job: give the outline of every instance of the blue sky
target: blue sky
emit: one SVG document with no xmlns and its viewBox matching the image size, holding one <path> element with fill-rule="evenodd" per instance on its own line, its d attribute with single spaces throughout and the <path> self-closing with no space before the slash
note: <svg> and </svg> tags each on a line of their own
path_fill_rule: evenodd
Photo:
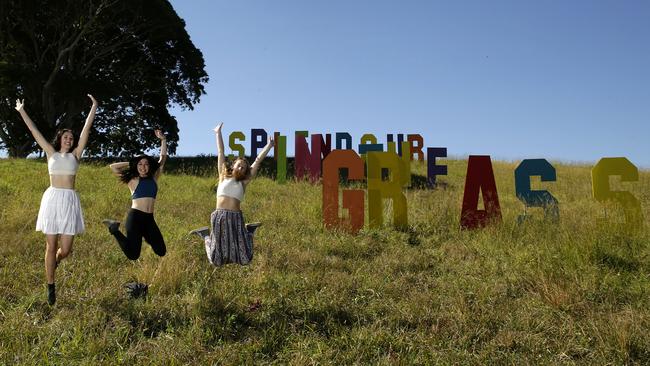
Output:
<svg viewBox="0 0 650 366">
<path fill-rule="evenodd" d="M 388 133 L 421 133 L 426 147 L 447 147 L 449 155 L 463 158 L 470 154 L 489 154 L 495 159 L 512 160 L 531 158 L 591 163 L 604 156 L 625 156 L 638 166 L 650 169 L 650 1 L 290 1 L 173 1 L 170 1 L 184 22 L 195 45 L 203 52 L 210 80 L 203 98 L 193 111 L 174 110 L 181 131 L 178 155 L 216 154 L 211 128 L 219 121 L 224 122 L 225 138 L 233 131 L 243 131 L 248 139 L 245 143 L 248 153 L 251 127 L 280 132 L 288 136 L 288 154 L 293 156 L 293 132 L 298 129 L 319 133 L 350 132 L 356 145 L 363 133 L 374 133 L 382 143 Z"/>
</svg>

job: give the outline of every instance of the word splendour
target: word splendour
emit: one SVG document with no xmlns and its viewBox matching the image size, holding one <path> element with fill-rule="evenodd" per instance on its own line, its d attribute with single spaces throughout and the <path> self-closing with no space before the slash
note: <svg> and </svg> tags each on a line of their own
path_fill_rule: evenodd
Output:
<svg viewBox="0 0 650 366">
<path fill-rule="evenodd" d="M 323 220 L 326 227 L 344 229 L 356 234 L 364 225 L 365 219 L 364 203 L 366 193 L 361 189 L 343 189 L 342 194 L 342 206 L 349 212 L 345 218 L 339 216 L 340 170 L 346 168 L 348 181 L 366 181 L 368 201 L 368 221 L 371 228 L 383 225 L 383 200 L 391 199 L 393 204 L 393 226 L 407 227 L 407 200 L 402 189 L 411 185 L 410 161 L 416 160 L 425 161 L 423 137 L 418 134 L 396 134 L 387 134 L 386 150 L 373 134 L 363 134 L 357 147 L 358 153 L 352 150 L 352 136 L 347 132 L 334 133 L 334 146 L 332 142 L 332 134 L 314 134 L 310 136 L 308 131 L 295 131 L 295 178 L 317 182 L 322 176 L 323 196 Z M 469 229 L 478 228 L 501 220 L 501 210 L 490 155 L 469 155 L 460 220 L 460 228 Z M 643 216 L 640 202 L 631 192 L 610 190 L 609 176 L 620 176 L 623 182 L 639 181 L 638 168 L 625 157 L 607 157 L 600 160 L 592 169 L 592 190 L 594 199 L 600 202 L 613 201 L 623 206 L 626 227 L 633 231 L 643 226 Z M 524 159 L 514 171 L 516 196 L 528 207 L 543 207 L 546 220 L 559 220 L 558 200 L 547 190 L 531 190 L 530 177 L 539 175 L 543 182 L 557 181 L 555 168 L 545 159 Z M 436 187 L 436 175 L 447 175 L 447 165 L 436 165 L 436 158 L 447 157 L 447 148 L 443 147 L 426 147 L 427 185 L 431 189 Z M 276 180 L 280 183 L 286 182 L 287 172 L 286 137 L 275 131 L 275 143 L 274 154 L 277 166 Z M 264 129 L 251 129 L 250 156 L 255 159 L 258 150 L 265 146 L 268 135 Z M 238 142 L 247 140 L 243 132 L 237 131 L 229 134 L 229 147 L 241 157 L 245 156 L 245 147 Z M 483 209 L 479 209 L 479 194 L 483 200 Z"/>
</svg>

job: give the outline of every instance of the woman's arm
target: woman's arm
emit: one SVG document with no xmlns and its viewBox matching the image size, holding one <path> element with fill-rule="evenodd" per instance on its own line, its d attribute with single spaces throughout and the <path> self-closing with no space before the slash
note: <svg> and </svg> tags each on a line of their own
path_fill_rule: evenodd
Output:
<svg viewBox="0 0 650 366">
<path fill-rule="evenodd" d="M 256 175 L 260 167 L 262 162 L 272 147 L 273 147 L 274 143 L 273 139 L 271 135 L 268 136 L 268 141 L 266 145 L 262 151 L 257 157 L 254 162 L 251 166 L 251 175 L 250 179 L 254 178 Z"/>
<path fill-rule="evenodd" d="M 75 149 L 74 153 L 78 160 L 80 160 L 88 140 L 88 139 L 92 124 L 94 120 L 96 111 L 98 104 L 96 100 L 92 95 L 88 94 L 88 96 L 91 100 L 92 104 L 90 111 L 87 117 L 79 139 L 78 145 Z"/>
<path fill-rule="evenodd" d="M 37 143 L 45 153 L 49 156 L 54 152 L 54 149 L 50 143 L 45 139 L 29 116 L 24 109 L 24 98 L 22 101 L 17 98 L 15 109 L 19 112 L 21 116 L 34 138 Z"/>
<path fill-rule="evenodd" d="M 127 162 L 117 162 L 119 163 L 114 163 L 109 165 L 109 167 L 113 173 L 113 174 L 118 175 L 120 175 L 122 171 L 123 170 L 129 167 L 129 163 Z"/>
<path fill-rule="evenodd" d="M 220 178 L 222 174 L 222 173 L 226 173 L 222 172 L 225 161 L 224 145 L 222 136 L 221 131 L 223 124 L 224 123 L 220 123 L 217 127 L 214 128 L 217 147 L 218 153 L 218 171 Z"/>
<path fill-rule="evenodd" d="M 159 162 L 159 167 L 155 174 L 155 178 L 158 179 L 158 178 L 162 172 L 165 163 L 168 157 L 167 150 L 167 144 L 165 135 L 163 134 L 161 130 L 155 130 L 155 134 L 161 141 L 160 155 Z"/>
</svg>

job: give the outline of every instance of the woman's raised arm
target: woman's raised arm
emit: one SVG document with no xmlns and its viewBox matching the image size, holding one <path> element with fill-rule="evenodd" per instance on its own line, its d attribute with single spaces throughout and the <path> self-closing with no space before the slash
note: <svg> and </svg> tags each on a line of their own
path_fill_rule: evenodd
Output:
<svg viewBox="0 0 650 366">
<path fill-rule="evenodd" d="M 110 163 L 109 167 L 113 173 L 114 174 L 119 176 L 122 171 L 122 170 L 129 167 L 129 162 L 119 162 L 111 164 Z"/>
<path fill-rule="evenodd" d="M 218 153 L 218 170 L 219 176 L 221 176 L 223 172 L 222 172 L 225 161 L 224 145 L 221 130 L 223 126 L 223 123 L 220 123 L 219 125 L 214 128 L 217 147 Z"/>
<path fill-rule="evenodd" d="M 155 129 L 155 135 L 161 140 L 161 144 L 159 162 L 159 167 L 155 174 L 155 178 L 157 179 L 160 175 L 162 172 L 165 163 L 168 157 L 167 149 L 167 145 L 166 138 L 162 131 L 157 129 L 156 131 Z"/>
<path fill-rule="evenodd" d="M 37 143 L 41 148 L 48 156 L 55 152 L 53 146 L 45 139 L 29 116 L 26 112 L 24 108 L 24 100 L 17 99 L 15 109 L 19 112 L 21 116 L 34 138 Z"/>
<path fill-rule="evenodd" d="M 273 139 L 271 135 L 268 136 L 268 141 L 266 145 L 262 151 L 256 158 L 254 162 L 251 166 L 251 179 L 255 177 L 260 167 L 262 162 L 272 147 L 273 147 L 274 143 Z"/>
<path fill-rule="evenodd" d="M 89 93 L 88 96 L 91 100 L 92 103 L 90 111 L 87 117 L 79 139 L 77 147 L 75 149 L 74 153 L 78 160 L 80 160 L 88 140 L 92 124 L 94 120 L 96 111 L 98 104 L 95 98 Z"/>
</svg>

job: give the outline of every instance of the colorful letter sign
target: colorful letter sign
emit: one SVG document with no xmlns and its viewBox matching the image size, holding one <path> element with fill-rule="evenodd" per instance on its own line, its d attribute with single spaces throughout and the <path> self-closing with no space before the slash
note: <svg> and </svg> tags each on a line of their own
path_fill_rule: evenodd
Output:
<svg viewBox="0 0 650 366">
<path fill-rule="evenodd" d="M 257 150 L 265 146 L 267 142 L 267 132 L 263 129 L 251 129 L 251 158 L 256 160 L 257 154 Z"/>
<path fill-rule="evenodd" d="M 402 157 L 402 142 L 404 142 L 404 135 L 402 134 L 397 134 L 397 143 L 396 141 L 397 147 L 397 154 Z M 395 145 L 395 141 L 393 139 L 393 134 L 387 134 L 387 145 L 391 144 L 391 143 Z M 410 150 L 407 150 L 407 153 L 410 153 Z M 390 151 L 390 150 L 391 149 L 387 150 Z"/>
<path fill-rule="evenodd" d="M 642 227 L 643 219 L 640 203 L 636 197 L 629 192 L 625 191 L 613 191 L 610 189 L 609 176 L 620 176 L 622 182 L 632 182 L 640 180 L 637 167 L 624 157 L 615 157 L 613 158 L 602 158 L 592 170 L 592 183 L 593 197 L 600 202 L 613 201 L 617 201 L 624 209 L 626 224 L 630 229 L 638 229 Z"/>
<path fill-rule="evenodd" d="M 331 135 L 327 133 L 325 141 L 320 133 L 311 136 L 311 152 L 307 145 L 306 138 L 296 133 L 296 138 L 295 142 L 296 146 L 295 165 L 295 169 L 296 179 L 303 179 L 305 172 L 309 172 L 311 182 L 317 182 L 321 175 L 321 166 L 322 158 L 326 157 L 331 152 Z"/>
<path fill-rule="evenodd" d="M 491 163 L 490 156 L 479 156 L 469 155 L 465 187 L 460 220 L 461 228 L 467 229 L 471 229 L 485 226 L 492 221 L 501 221 L 501 214 L 496 185 Z M 478 208 L 479 193 L 481 191 L 485 210 L 479 210 Z"/>
<path fill-rule="evenodd" d="M 436 148 L 427 148 L 427 184 L 429 188 L 434 188 L 436 185 L 436 175 L 447 175 L 447 165 L 436 165 L 436 157 L 447 157 L 447 148 L 434 147 Z"/>
<path fill-rule="evenodd" d="M 411 173 L 410 163 L 411 159 L 409 154 L 405 154 L 400 156 L 400 170 L 402 173 L 400 174 L 402 186 L 405 187 L 411 186 L 411 176 L 410 171 Z M 387 142 L 388 152 L 396 153 L 395 148 L 395 142 Z M 406 141 L 402 141 L 402 146 L 401 151 L 410 151 L 410 144 Z"/>
<path fill-rule="evenodd" d="M 380 152 L 383 151 L 383 145 L 377 143 L 377 139 L 374 135 L 370 134 L 364 134 L 361 138 L 360 142 L 361 142 L 358 146 L 358 151 L 362 158 L 365 157 L 365 154 L 370 151 L 376 151 Z"/>
<path fill-rule="evenodd" d="M 401 171 L 402 165 L 397 154 L 388 152 L 369 152 L 367 156 L 368 205 L 369 219 L 369 223 L 371 227 L 380 227 L 383 223 L 383 199 L 392 199 L 393 205 L 393 226 L 404 227 L 408 225 L 407 216 L 407 203 L 406 198 L 402 191 L 402 180 L 401 175 L 409 173 Z M 382 181 L 382 169 L 389 169 L 389 181 Z"/>
<path fill-rule="evenodd" d="M 354 234 L 358 232 L 364 225 L 364 190 L 343 190 L 343 207 L 348 210 L 348 219 L 339 218 L 339 170 L 342 168 L 348 168 L 348 180 L 364 180 L 364 164 L 362 159 L 352 150 L 335 150 L 324 159 L 323 164 L 323 218 L 325 225 L 329 228 L 338 227 L 349 231 Z"/>
<path fill-rule="evenodd" d="M 407 139 L 410 144 L 410 159 L 414 161 L 414 155 L 417 154 L 417 160 L 422 161 L 424 160 L 424 154 L 422 150 L 423 146 L 423 137 L 418 134 L 408 134 Z"/>
<path fill-rule="evenodd" d="M 237 143 L 237 140 L 245 141 L 245 135 L 240 131 L 235 131 L 230 134 L 229 139 L 229 146 L 232 151 L 236 151 L 239 153 L 238 156 L 240 158 L 244 158 L 245 156 L 245 150 L 243 145 Z M 233 155 L 234 154 L 229 155 L 232 157 Z"/>
<path fill-rule="evenodd" d="M 283 136 L 276 132 L 275 137 L 275 149 L 274 156 L 277 161 L 276 175 L 277 183 L 282 184 L 286 182 L 287 168 L 286 148 L 287 138 L 286 136 Z"/>
<path fill-rule="evenodd" d="M 352 138 L 350 134 L 348 133 L 337 132 L 335 135 L 336 145 L 336 149 L 352 149 Z M 342 147 L 342 142 L 345 141 L 346 145 L 346 147 Z"/>
<path fill-rule="evenodd" d="M 339 184 L 339 171 L 346 168 L 349 180 L 362 180 L 364 176 L 364 163 L 366 168 L 368 207 L 368 220 L 371 228 L 383 225 L 384 199 L 393 200 L 393 226 L 406 226 L 408 222 L 406 197 L 401 189 L 411 185 L 411 160 L 425 160 L 423 137 L 418 134 L 386 134 L 386 153 L 383 144 L 378 143 L 376 136 L 368 133 L 361 136 L 357 154 L 352 149 L 353 137 L 347 132 L 336 132 L 332 141 L 332 134 L 312 134 L 308 142 L 309 133 L 305 131 L 295 131 L 295 177 L 302 180 L 308 173 L 310 182 L 317 182 L 323 173 L 323 219 L 326 227 L 340 227 L 355 233 L 364 226 L 364 190 L 342 190 L 343 208 L 348 210 L 348 216 L 340 217 Z M 490 157 L 470 155 L 467 164 L 467 173 L 461 210 L 460 225 L 462 229 L 471 229 L 485 226 L 492 222 L 500 222 L 502 218 L 496 183 Z M 643 225 L 643 213 L 640 202 L 631 192 L 612 190 L 610 186 L 610 176 L 619 176 L 622 182 L 639 181 L 639 170 L 625 157 L 613 158 L 602 158 L 592 170 L 593 197 L 600 202 L 613 202 L 622 207 L 626 228 L 639 230 Z M 539 176 L 542 182 L 555 182 L 557 177 L 555 168 L 545 159 L 524 159 L 514 171 L 516 196 L 526 207 L 543 207 L 545 219 L 555 221 L 559 219 L 558 201 L 548 190 L 531 190 L 531 176 Z M 427 187 L 435 188 L 437 175 L 447 175 L 448 166 L 436 164 L 436 158 L 447 157 L 447 148 L 439 147 L 426 147 Z M 274 157 L 276 161 L 278 183 L 287 182 L 287 138 L 276 131 Z M 251 129 L 251 157 L 256 158 L 258 150 L 265 145 L 267 134 L 264 129 Z M 229 148 L 240 157 L 246 156 L 244 146 L 238 142 L 246 141 L 245 135 L 238 130 L 229 135 Z M 483 209 L 479 209 L 479 199 L 483 200 Z"/>
<path fill-rule="evenodd" d="M 515 170 L 515 180 L 516 196 L 528 207 L 543 207 L 546 219 L 556 220 L 559 219 L 558 200 L 546 190 L 531 190 L 530 176 L 541 176 L 541 181 L 546 182 L 552 182 L 556 181 L 556 172 L 554 167 L 545 159 L 524 159 Z"/>
</svg>

